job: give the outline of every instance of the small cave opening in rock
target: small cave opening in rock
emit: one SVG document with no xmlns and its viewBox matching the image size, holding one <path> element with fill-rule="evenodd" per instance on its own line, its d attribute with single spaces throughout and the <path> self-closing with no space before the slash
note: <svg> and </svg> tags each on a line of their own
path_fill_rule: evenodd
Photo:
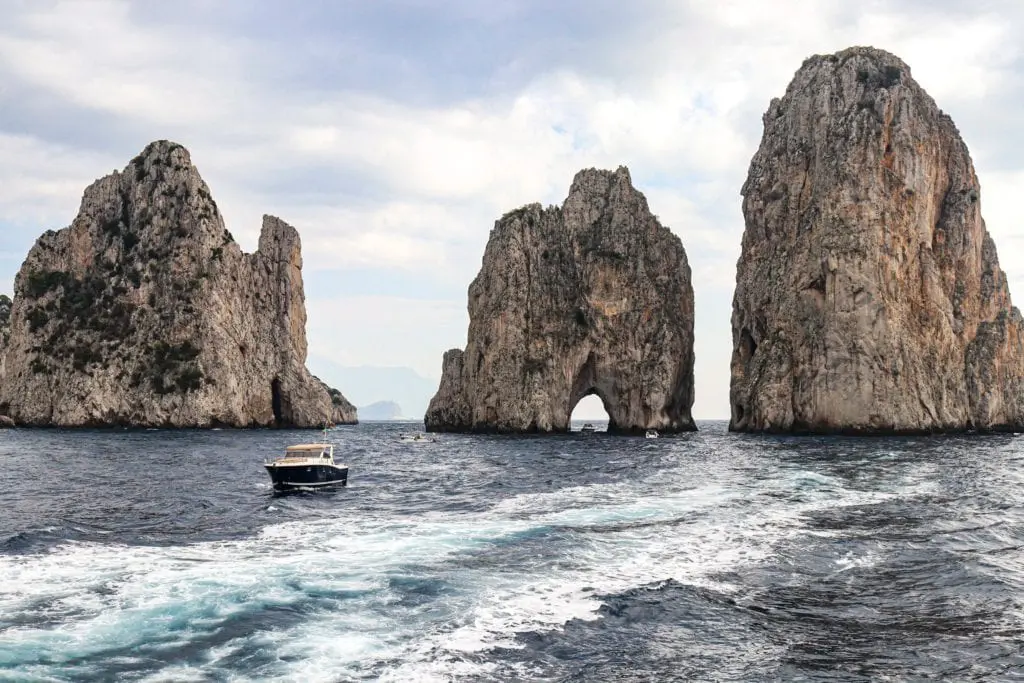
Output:
<svg viewBox="0 0 1024 683">
<path fill-rule="evenodd" d="M 280 426 L 283 420 L 282 411 L 282 405 L 281 384 L 279 378 L 274 378 L 271 383 L 272 403 L 272 409 L 274 417 L 274 422 L 276 426 Z"/>
<path fill-rule="evenodd" d="M 740 425 L 744 422 L 745 410 L 742 404 L 736 403 L 734 406 L 735 421 L 735 425 Z"/>
<path fill-rule="evenodd" d="M 741 358 L 743 362 L 749 361 L 757 350 L 757 345 L 748 329 L 745 328 L 741 330 L 739 344 Z"/>
<path fill-rule="evenodd" d="M 586 425 L 592 426 L 595 431 L 606 431 L 609 423 L 609 415 L 604 400 L 593 390 L 578 401 L 572 409 L 570 416 L 569 427 L 571 431 L 582 431 Z"/>
</svg>

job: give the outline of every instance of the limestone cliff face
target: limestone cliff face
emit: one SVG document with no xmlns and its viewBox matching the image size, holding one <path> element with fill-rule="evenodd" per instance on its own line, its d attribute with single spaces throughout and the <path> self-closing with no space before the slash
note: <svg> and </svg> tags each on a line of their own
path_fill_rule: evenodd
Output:
<svg viewBox="0 0 1024 683">
<path fill-rule="evenodd" d="M 745 226 L 732 315 L 734 349 L 731 367 L 731 429 L 744 431 L 905 432 L 1014 428 L 1024 425 L 1024 354 L 1021 316 L 1011 303 L 1006 281 L 980 212 L 980 189 L 969 154 L 954 124 L 912 78 L 908 66 L 891 54 L 871 48 L 852 48 L 833 55 L 812 57 L 799 69 L 782 100 L 773 100 L 764 118 L 764 134 L 742 191 Z"/>
<path fill-rule="evenodd" d="M 610 418 L 609 431 L 659 430 L 676 431 L 696 429 L 690 413 L 693 400 L 693 295 L 687 258 L 681 242 L 650 213 L 645 197 L 633 188 L 627 168 L 613 172 L 590 169 L 577 173 L 564 206 L 544 209 L 536 203 L 504 215 L 492 229 L 480 272 L 469 288 L 469 328 L 467 350 L 450 350 L 444 356 L 441 384 L 424 419 L 428 431 L 567 431 L 571 411 L 583 396 L 596 393 L 603 401 Z"/>
<path fill-rule="evenodd" d="M 306 369 L 305 313 L 298 231 L 277 218 L 265 215 L 257 252 L 245 255 L 225 228 L 215 202 L 182 145 L 161 141 L 152 143 L 123 170 L 98 180 L 85 190 L 79 214 L 68 228 L 47 232 L 38 239 L 18 273 L 0 384 L 0 409 L 19 423 L 36 425 L 245 426 L 321 426 L 325 421 L 355 422 L 356 409 L 338 393 L 312 377 Z"/>
</svg>

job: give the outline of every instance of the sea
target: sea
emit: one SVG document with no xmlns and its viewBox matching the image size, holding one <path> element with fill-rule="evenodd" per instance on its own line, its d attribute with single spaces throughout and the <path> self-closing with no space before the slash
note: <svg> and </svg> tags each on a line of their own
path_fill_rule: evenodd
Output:
<svg viewBox="0 0 1024 683">
<path fill-rule="evenodd" d="M 351 471 L 347 488 L 277 495 L 261 463 L 287 445 L 321 438 L 314 430 L 103 430 L 15 429 L 0 432 L 0 680 L 9 681 L 1007 681 L 1024 680 L 1024 439 L 1012 434 L 885 438 L 730 435 L 725 422 L 699 422 L 699 432 L 653 439 L 578 432 L 554 436 L 437 435 L 436 441 L 402 441 L 423 424 L 367 423 L 328 432 Z"/>
</svg>

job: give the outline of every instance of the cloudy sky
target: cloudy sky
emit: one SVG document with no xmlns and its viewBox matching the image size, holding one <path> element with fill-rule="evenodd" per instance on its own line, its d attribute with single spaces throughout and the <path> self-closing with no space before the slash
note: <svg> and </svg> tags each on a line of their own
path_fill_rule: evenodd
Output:
<svg viewBox="0 0 1024 683">
<path fill-rule="evenodd" d="M 37 235 L 71 222 L 86 184 L 124 165 L 152 139 L 168 138 L 186 145 L 244 250 L 255 250 L 262 213 L 276 214 L 299 228 L 303 240 L 312 370 L 320 364 L 407 366 L 436 379 L 443 350 L 466 343 L 466 287 L 477 271 L 489 230 L 501 213 L 529 202 L 560 203 L 579 168 L 626 165 L 656 214 L 681 237 L 693 268 L 696 299 L 696 418 L 727 417 L 731 298 L 742 229 L 739 190 L 761 135 L 761 113 L 784 88 L 805 57 L 860 44 L 890 49 L 910 64 L 914 76 L 956 121 L 970 148 L 981 179 L 983 210 L 1018 302 L 1024 298 L 1021 221 L 1013 204 L 1024 177 L 1024 131 L 1018 122 L 1024 87 L 1019 35 L 1024 34 L 1024 3 L 1006 1 L 896 0 L 614 0 L 194 0 L 121 2 L 113 0 L 0 0 L 0 291 L 11 292 L 14 274 Z"/>
</svg>

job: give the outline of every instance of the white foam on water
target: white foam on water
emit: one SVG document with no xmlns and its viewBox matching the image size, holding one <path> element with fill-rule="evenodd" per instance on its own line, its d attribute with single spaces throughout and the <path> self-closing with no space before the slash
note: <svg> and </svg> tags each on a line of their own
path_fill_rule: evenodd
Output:
<svg viewBox="0 0 1024 683">
<path fill-rule="evenodd" d="M 837 567 L 836 573 L 838 573 L 856 568 L 872 567 L 877 565 L 882 558 L 884 556 L 876 550 L 866 549 L 855 551 L 851 550 L 841 557 L 836 559 L 835 563 Z"/>
<path fill-rule="evenodd" d="M 197 667 L 181 666 L 172 665 L 161 671 L 145 677 L 140 680 L 146 683 L 179 683 L 205 682 L 210 680 L 208 673 Z"/>
<path fill-rule="evenodd" d="M 672 475 L 657 474 L 656 483 L 583 486 L 505 499 L 484 513 L 435 513 L 375 519 L 356 516 L 273 525 L 252 539 L 201 543 L 185 547 L 147 547 L 67 542 L 44 554 L 0 557 L 0 613 L 10 616 L 45 613 L 57 626 L 18 626 L 0 633 L 0 668 L 50 658 L 58 672 L 61 662 L 140 647 L 173 650 L 197 636 L 214 634 L 237 616 L 277 607 L 301 611 L 297 619 L 208 648 L 206 664 L 164 670 L 146 680 L 200 680 L 214 671 L 235 681 L 238 673 L 223 669 L 232 654 L 254 642 L 271 655 L 271 663 L 248 673 L 253 679 L 323 681 L 362 677 L 393 681 L 427 681 L 486 675 L 495 667 L 470 656 L 495 647 L 519 647 L 516 633 L 557 629 L 573 619 L 596 620 L 602 596 L 670 579 L 719 591 L 734 589 L 715 574 L 770 558 L 775 543 L 802 530 L 801 515 L 816 509 L 873 502 L 898 494 L 850 491 L 829 480 L 828 491 L 811 492 L 798 504 L 762 496 L 757 506 L 749 504 L 749 489 L 708 484 L 694 489 L 690 474 L 682 469 Z M 544 538 L 544 556 L 528 555 L 507 566 L 471 561 L 539 537 Z M 398 581 L 408 579 L 437 584 L 445 593 L 410 602 Z M 782 477 L 773 485 L 792 492 L 793 482 Z"/>
<path fill-rule="evenodd" d="M 595 486 L 581 486 L 562 488 L 553 491 L 522 494 L 499 501 L 492 509 L 492 514 L 516 515 L 523 514 L 535 515 L 540 511 L 552 511 L 594 505 L 603 502 L 621 501 L 625 496 L 634 491 L 635 487 L 623 482 Z"/>
<path fill-rule="evenodd" d="M 545 567 L 543 571 L 508 572 L 480 577 L 481 585 L 475 593 L 478 599 L 455 630 L 426 638 L 413 653 L 380 679 L 386 681 L 416 680 L 440 673 L 451 676 L 452 668 L 464 660 L 461 655 L 497 647 L 518 648 L 517 632 L 556 630 L 572 619 L 589 620 L 599 618 L 600 594 L 613 594 L 671 579 L 681 583 L 728 593 L 735 588 L 713 575 L 770 558 L 777 542 L 803 531 L 802 516 L 815 510 L 879 502 L 897 494 L 843 491 L 838 501 L 834 495 L 796 505 L 780 501 L 777 506 L 730 512 L 728 525 L 718 516 L 697 513 L 734 504 L 741 493 L 710 486 L 705 489 L 688 489 L 673 495 L 636 499 L 615 507 L 574 508 L 562 500 L 558 505 L 562 510 L 534 516 L 535 521 L 574 526 L 580 533 L 615 522 L 669 520 L 675 524 L 643 526 L 594 535 L 574 546 L 570 559 L 573 568 Z M 684 520 L 687 513 L 694 515 L 693 521 Z"/>
<path fill-rule="evenodd" d="M 414 518 L 376 521 L 357 518 L 288 523 L 270 527 L 254 539 L 165 548 L 67 542 L 44 554 L 0 557 L 0 612 L 8 617 L 23 615 L 30 624 L 42 614 L 60 626 L 17 626 L 0 633 L 0 667 L 46 658 L 57 663 L 130 647 L 163 648 L 187 643 L 189 632 L 212 633 L 233 616 L 277 606 L 292 607 L 324 595 L 326 604 L 338 604 L 344 592 L 368 594 L 361 609 L 334 611 L 344 616 L 337 625 L 350 636 L 342 648 L 332 637 L 331 650 L 345 649 L 350 657 L 373 650 L 373 633 L 380 628 L 392 596 L 387 589 L 388 574 L 404 564 L 442 563 L 447 556 L 491 543 L 529 528 L 527 521 L 480 521 L 469 516 L 424 515 Z"/>
</svg>

